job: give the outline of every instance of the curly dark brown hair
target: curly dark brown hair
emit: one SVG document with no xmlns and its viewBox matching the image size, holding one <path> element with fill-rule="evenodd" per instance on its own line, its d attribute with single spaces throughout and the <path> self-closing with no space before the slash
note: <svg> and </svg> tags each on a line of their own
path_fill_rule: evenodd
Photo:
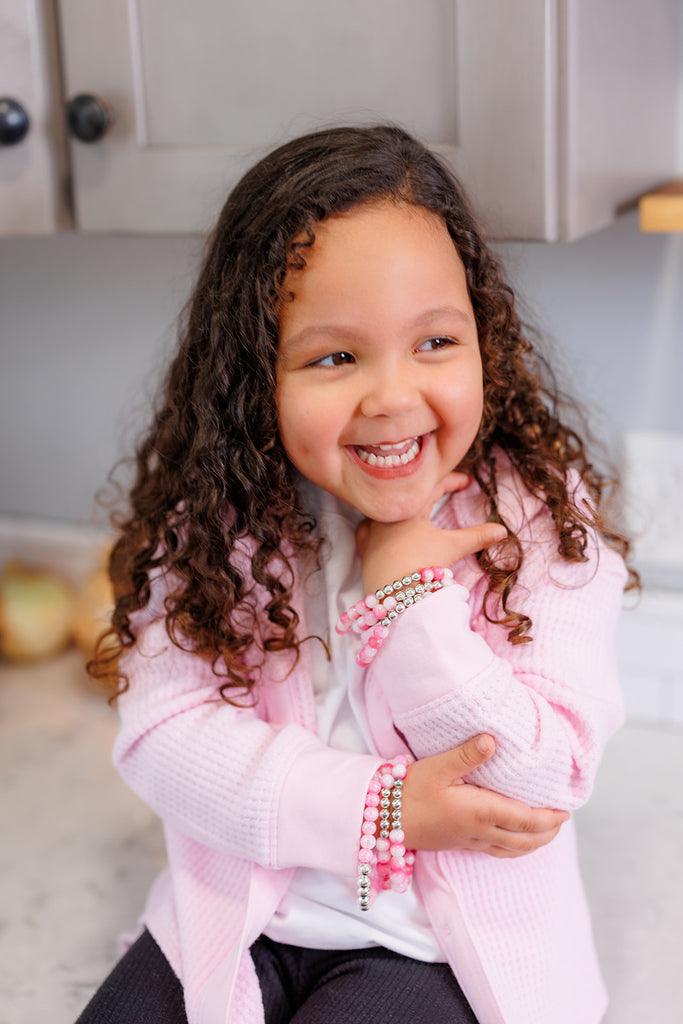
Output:
<svg viewBox="0 0 683 1024">
<path fill-rule="evenodd" d="M 194 293 L 182 319 L 179 348 L 170 366 L 153 424 L 136 453 L 136 480 L 109 564 L 117 598 L 111 629 L 90 666 L 93 675 L 108 679 L 115 694 L 128 686 L 117 667 L 120 654 L 136 642 L 131 617 L 150 602 L 151 576 L 163 570 L 174 583 L 165 604 L 166 630 L 173 641 L 211 660 L 225 700 L 242 700 L 255 683 L 254 658 L 265 651 L 300 650 L 299 618 L 291 600 L 296 565 L 307 559 L 315 567 L 320 544 L 312 517 L 299 505 L 296 473 L 279 439 L 275 396 L 279 309 L 287 267 L 305 265 L 305 248 L 315 241 L 315 224 L 364 203 L 388 200 L 420 206 L 443 219 L 463 262 L 479 335 L 484 377 L 484 413 L 478 436 L 460 468 L 472 473 L 487 499 L 490 520 L 502 522 L 497 504 L 496 451 L 504 451 L 529 490 L 547 502 L 557 530 L 559 553 L 569 561 L 584 561 L 588 530 L 595 528 L 625 557 L 630 549 L 626 538 L 607 524 L 602 511 L 611 482 L 590 464 L 583 439 L 559 418 L 566 406 L 546 363 L 525 334 L 498 260 L 484 240 L 459 182 L 435 154 L 395 125 L 333 128 L 297 138 L 266 156 L 244 176 L 229 196 L 210 239 Z M 486 611 L 507 627 L 510 642 L 529 641 L 530 619 L 508 604 L 524 557 L 520 540 L 512 532 L 504 550 L 477 555 L 488 580 Z M 568 488 L 567 473 L 572 466 L 580 473 L 592 504 L 579 507 Z M 237 555 L 247 537 L 251 550 L 246 566 Z"/>
</svg>

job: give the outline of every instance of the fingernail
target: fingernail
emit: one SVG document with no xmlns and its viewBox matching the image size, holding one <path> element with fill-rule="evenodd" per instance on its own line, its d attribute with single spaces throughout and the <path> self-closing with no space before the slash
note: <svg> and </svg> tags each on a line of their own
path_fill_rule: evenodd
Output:
<svg viewBox="0 0 683 1024">
<path fill-rule="evenodd" d="M 490 736 L 485 735 L 476 736 L 475 744 L 480 753 L 487 755 L 491 753 L 493 749 L 493 742 Z"/>
<path fill-rule="evenodd" d="M 495 528 L 494 533 L 495 541 L 499 541 L 504 540 L 508 536 L 508 532 L 506 528 L 501 524 L 493 524 Z"/>
</svg>

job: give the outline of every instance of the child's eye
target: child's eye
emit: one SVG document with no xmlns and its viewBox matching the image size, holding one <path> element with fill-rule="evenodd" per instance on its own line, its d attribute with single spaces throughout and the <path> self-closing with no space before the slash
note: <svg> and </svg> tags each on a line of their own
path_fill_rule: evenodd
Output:
<svg viewBox="0 0 683 1024">
<path fill-rule="evenodd" d="M 454 345 L 457 343 L 452 338 L 444 336 L 435 336 L 427 339 L 418 346 L 418 351 L 438 351 Z"/>
<path fill-rule="evenodd" d="M 334 367 L 347 364 L 354 362 L 354 357 L 349 353 L 344 351 L 331 353 L 319 359 L 315 360 L 309 365 L 311 366 Z"/>
</svg>

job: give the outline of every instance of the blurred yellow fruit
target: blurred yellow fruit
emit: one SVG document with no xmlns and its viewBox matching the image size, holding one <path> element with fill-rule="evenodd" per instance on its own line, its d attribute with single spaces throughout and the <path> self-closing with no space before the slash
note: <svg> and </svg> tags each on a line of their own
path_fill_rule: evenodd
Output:
<svg viewBox="0 0 683 1024">
<path fill-rule="evenodd" d="M 0 577 L 0 652 L 8 659 L 18 661 L 32 661 L 47 657 L 60 651 L 70 642 L 75 601 L 73 591 L 65 582 L 49 572 L 17 563 L 9 563 Z"/>
</svg>

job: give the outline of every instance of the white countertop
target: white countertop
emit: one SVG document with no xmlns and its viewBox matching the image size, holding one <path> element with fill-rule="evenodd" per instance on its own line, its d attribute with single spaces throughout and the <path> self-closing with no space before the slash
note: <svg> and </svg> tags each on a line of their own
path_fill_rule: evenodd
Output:
<svg viewBox="0 0 683 1024">
<path fill-rule="evenodd" d="M 152 813 L 124 786 L 110 765 L 110 749 L 116 729 L 116 714 L 89 688 L 78 652 L 72 651 L 35 667 L 0 667 L 0 750 L 3 839 L 0 851 L 0 1024 L 71 1024 L 116 959 L 116 935 L 134 925 L 150 883 L 163 861 L 161 830 Z M 594 918 L 596 936 L 612 1001 L 605 1024 L 680 1024 L 683 1018 L 680 990 L 683 907 L 683 733 L 630 725 L 609 746 L 593 799 L 578 816 L 582 862 Z"/>
</svg>

